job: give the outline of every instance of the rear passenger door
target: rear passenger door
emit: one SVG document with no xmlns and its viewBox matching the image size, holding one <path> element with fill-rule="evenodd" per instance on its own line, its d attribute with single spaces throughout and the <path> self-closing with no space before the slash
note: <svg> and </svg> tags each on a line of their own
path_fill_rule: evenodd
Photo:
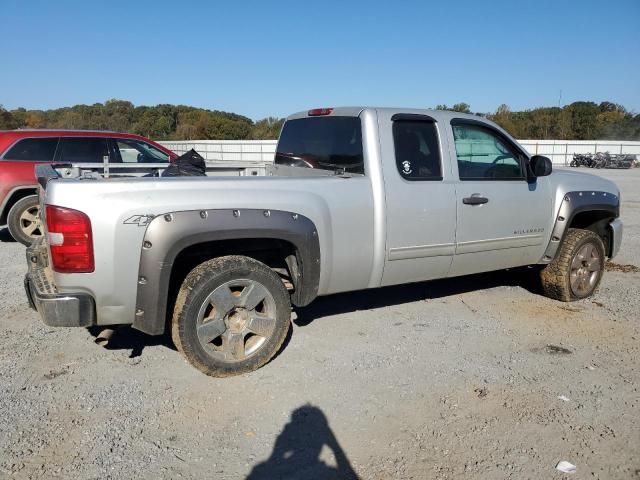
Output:
<svg viewBox="0 0 640 480">
<path fill-rule="evenodd" d="M 456 251 L 450 275 L 461 275 L 531 264 L 539 261 L 546 228 L 551 214 L 551 200 L 548 189 L 548 177 L 543 177 L 531 182 L 527 181 L 526 169 L 528 158 L 524 151 L 505 134 L 487 123 L 466 119 L 453 119 L 449 133 L 453 151 L 452 163 L 457 167 L 458 180 L 456 187 L 457 234 Z"/>
<path fill-rule="evenodd" d="M 449 153 L 446 141 L 441 140 L 441 126 L 431 117 L 418 114 L 391 114 L 382 109 L 378 114 L 382 162 L 386 195 L 387 231 L 386 259 L 382 284 L 389 285 L 442 277 L 447 275 L 454 255 L 456 219 L 455 187 L 448 161 L 442 161 L 448 158 Z"/>
</svg>

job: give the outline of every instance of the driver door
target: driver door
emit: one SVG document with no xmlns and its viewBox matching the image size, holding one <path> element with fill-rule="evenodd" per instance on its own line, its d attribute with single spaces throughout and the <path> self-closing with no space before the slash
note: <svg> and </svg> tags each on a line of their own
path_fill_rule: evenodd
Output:
<svg viewBox="0 0 640 480">
<path fill-rule="evenodd" d="M 517 144 L 500 131 L 485 123 L 464 119 L 453 119 L 449 133 L 452 145 L 453 163 L 457 167 L 456 200 L 457 224 L 456 247 L 450 276 L 469 274 L 531 264 L 539 261 L 541 255 L 551 208 L 551 200 L 548 190 L 548 177 L 542 177 L 531 183 L 527 183 L 526 170 L 527 157 Z"/>
</svg>

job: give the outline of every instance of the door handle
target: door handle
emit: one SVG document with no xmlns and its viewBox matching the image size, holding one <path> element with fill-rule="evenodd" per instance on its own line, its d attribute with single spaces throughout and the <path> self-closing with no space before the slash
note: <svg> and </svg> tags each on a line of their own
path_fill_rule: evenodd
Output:
<svg viewBox="0 0 640 480">
<path fill-rule="evenodd" d="M 479 205 L 488 203 L 489 199 L 480 195 L 481 194 L 473 194 L 469 197 L 467 197 L 463 198 L 463 204 L 468 205 Z"/>
</svg>

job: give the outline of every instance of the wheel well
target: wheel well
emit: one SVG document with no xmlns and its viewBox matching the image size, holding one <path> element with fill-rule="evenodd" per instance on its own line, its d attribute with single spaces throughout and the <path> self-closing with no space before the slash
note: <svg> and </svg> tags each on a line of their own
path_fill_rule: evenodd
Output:
<svg viewBox="0 0 640 480">
<path fill-rule="evenodd" d="M 37 194 L 37 188 L 23 188 L 12 192 L 11 195 L 5 204 L 2 211 L 0 215 L 0 225 L 5 225 L 7 222 L 8 213 L 15 203 L 25 197 Z"/>
<path fill-rule="evenodd" d="M 569 228 L 575 228 L 589 230 L 597 234 L 602 240 L 604 244 L 606 253 L 609 257 L 611 253 L 611 237 L 612 233 L 609 227 L 609 223 L 615 218 L 610 211 L 596 210 L 594 211 L 585 211 L 577 213 L 572 219 Z"/>
<path fill-rule="evenodd" d="M 259 261 L 270 267 L 280 275 L 289 291 L 295 291 L 298 264 L 295 246 L 287 241 L 268 238 L 257 238 L 255 239 L 242 239 L 220 240 L 195 244 L 185 248 L 175 258 L 170 277 L 166 311 L 167 317 L 167 323 L 171 321 L 176 297 L 181 285 L 189 272 L 198 265 L 210 259 L 228 255 L 243 255 Z"/>
</svg>

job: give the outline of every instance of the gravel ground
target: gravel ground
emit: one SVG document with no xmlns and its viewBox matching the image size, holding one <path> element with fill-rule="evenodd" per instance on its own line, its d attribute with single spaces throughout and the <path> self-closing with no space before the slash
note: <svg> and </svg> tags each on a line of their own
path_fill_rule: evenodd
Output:
<svg viewBox="0 0 640 480">
<path fill-rule="evenodd" d="M 578 466 L 573 478 L 640 478 L 640 377 L 639 364 L 640 273 L 629 267 L 608 272 L 594 298 L 566 305 L 537 295 L 526 272 L 503 272 L 322 298 L 295 315 L 291 338 L 276 359 L 253 374 L 225 379 L 209 379 L 187 364 L 165 338 L 148 337 L 126 327 L 116 331 L 107 349 L 95 344 L 96 330 L 47 328 L 26 304 L 21 284 L 25 270 L 24 249 L 0 231 L 0 256 L 0 478 L 216 478 L 432 478 L 564 478 L 554 467 L 563 459 Z M 622 190 L 625 239 L 617 264 L 640 265 L 640 171 L 601 171 L 597 173 L 617 181 Z"/>
</svg>

